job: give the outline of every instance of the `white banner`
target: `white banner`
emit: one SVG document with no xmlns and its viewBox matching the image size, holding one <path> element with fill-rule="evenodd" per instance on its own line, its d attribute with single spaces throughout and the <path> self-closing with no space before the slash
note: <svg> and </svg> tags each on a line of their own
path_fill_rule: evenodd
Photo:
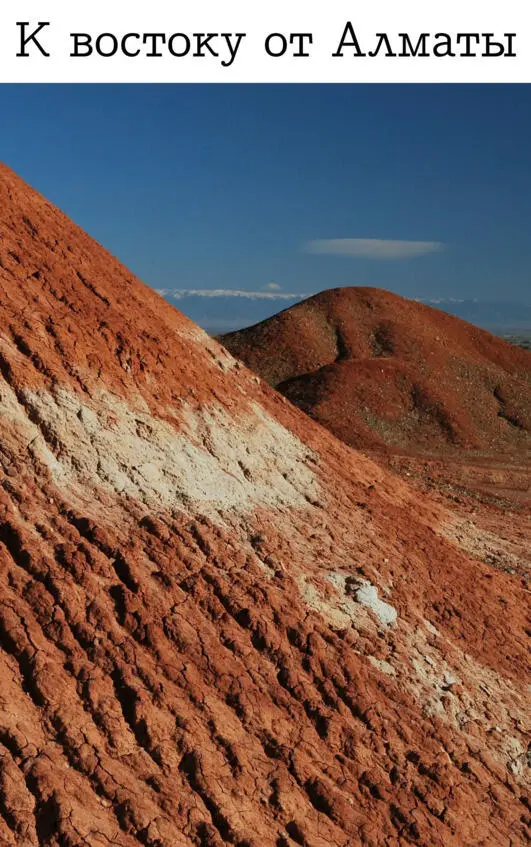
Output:
<svg viewBox="0 0 531 847">
<path fill-rule="evenodd" d="M 0 82 L 455 82 L 531 82 L 531 6 L 527 0 L 400 0 L 368 0 L 364 4 L 339 0 L 320 2 L 293 0 L 268 0 L 262 4 L 245 0 L 198 0 L 191 2 L 99 0 L 83 3 L 66 0 L 4 0 L 0 9 Z"/>
</svg>

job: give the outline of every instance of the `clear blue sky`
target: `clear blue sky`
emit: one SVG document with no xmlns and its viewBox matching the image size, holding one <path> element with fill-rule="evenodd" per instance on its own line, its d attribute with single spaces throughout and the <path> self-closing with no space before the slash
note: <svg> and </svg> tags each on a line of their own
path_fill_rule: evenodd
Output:
<svg viewBox="0 0 531 847">
<path fill-rule="evenodd" d="M 179 86 L 17 86 L 1 85 L 0 94 L 2 121 L 1 157 L 154 288 L 220 288 L 262 291 L 273 282 L 285 292 L 306 293 L 338 285 L 377 285 L 411 297 L 469 297 L 531 301 L 531 90 L 530 86 L 364 86 Z M 307 252 L 304 245 L 320 239 L 369 239 L 442 243 L 441 249 L 415 257 L 387 260 Z M 219 308 L 231 308 L 220 299 Z"/>
</svg>

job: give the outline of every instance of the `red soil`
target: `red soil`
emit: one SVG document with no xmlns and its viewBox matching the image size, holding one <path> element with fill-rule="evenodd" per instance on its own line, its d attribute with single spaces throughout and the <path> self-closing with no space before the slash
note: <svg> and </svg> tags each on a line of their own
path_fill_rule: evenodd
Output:
<svg viewBox="0 0 531 847">
<path fill-rule="evenodd" d="M 529 832 L 529 799 L 526 793 L 526 591 L 521 572 L 510 574 L 484 561 L 485 529 L 461 522 L 440 501 L 414 489 L 318 427 L 229 356 L 8 169 L 0 167 L 0 386 L 0 845 L 106 845 L 279 847 L 341 845 L 523 845 Z"/>
<path fill-rule="evenodd" d="M 384 449 L 425 455 L 466 451 L 525 454 L 531 443 L 531 353 L 506 342 L 459 319 L 422 304 L 377 289 L 343 288 L 326 291 L 298 304 L 253 327 L 223 336 L 222 344 L 289 399 L 349 445 L 364 449 Z"/>
</svg>

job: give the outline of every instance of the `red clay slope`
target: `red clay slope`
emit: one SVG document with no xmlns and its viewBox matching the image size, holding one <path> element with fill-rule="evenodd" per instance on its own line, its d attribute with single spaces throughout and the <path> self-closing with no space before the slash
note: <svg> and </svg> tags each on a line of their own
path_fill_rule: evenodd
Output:
<svg viewBox="0 0 531 847">
<path fill-rule="evenodd" d="M 518 580 L 464 553 L 474 527 L 456 529 L 454 518 L 308 420 L 138 280 L 51 205 L 4 167 L 0 168 L 0 820 L 0 845 L 107 845 L 276 847 L 342 845 L 523 845 L 529 820 L 525 789 L 526 675 L 524 592 Z"/>
<path fill-rule="evenodd" d="M 226 347 L 283 394 L 349 445 L 369 449 L 390 449 L 427 455 L 443 451 L 461 451 L 525 453 L 531 444 L 531 354 L 457 318 L 427 306 L 378 289 L 362 288 L 342 288 L 326 291 L 296 305 L 253 327 L 221 337 Z"/>
</svg>

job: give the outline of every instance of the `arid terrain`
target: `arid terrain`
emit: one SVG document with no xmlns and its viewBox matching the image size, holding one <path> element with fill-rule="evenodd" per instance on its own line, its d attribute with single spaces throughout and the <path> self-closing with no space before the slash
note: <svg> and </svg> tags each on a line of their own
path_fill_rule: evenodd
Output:
<svg viewBox="0 0 531 847">
<path fill-rule="evenodd" d="M 495 358 L 491 403 L 499 430 L 477 408 L 478 422 L 471 428 L 466 405 L 448 419 L 412 420 L 415 439 L 449 442 L 460 483 L 452 482 L 436 458 L 422 458 L 422 477 L 416 476 L 419 454 L 391 451 L 376 461 L 342 442 L 269 386 L 327 365 L 321 355 L 295 373 L 293 362 L 262 380 L 139 280 L 8 168 L 0 166 L 0 845 L 60 847 L 146 844 L 150 847 L 328 847 L 422 845 L 521 845 L 529 839 L 529 631 L 524 506 L 513 502 L 502 527 L 500 492 L 469 493 L 457 445 L 493 457 L 487 439 L 501 437 L 510 457 L 526 441 L 528 424 L 519 391 L 529 353 L 520 352 L 522 367 Z M 322 356 L 345 342 L 323 324 Z M 388 337 L 381 332 L 374 342 L 383 351 Z"/>
</svg>

